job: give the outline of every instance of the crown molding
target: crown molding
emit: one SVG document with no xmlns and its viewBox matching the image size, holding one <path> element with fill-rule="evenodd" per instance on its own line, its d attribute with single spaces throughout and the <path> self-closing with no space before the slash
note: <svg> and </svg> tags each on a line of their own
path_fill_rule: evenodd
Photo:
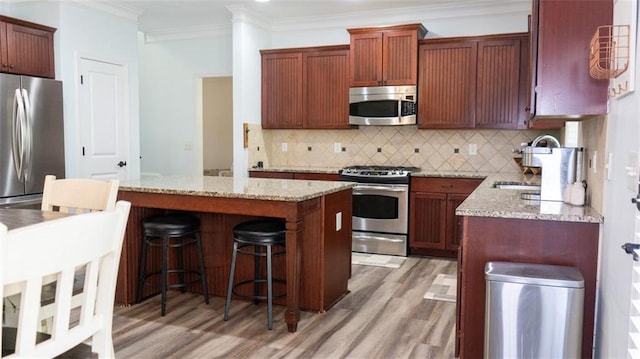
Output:
<svg viewBox="0 0 640 359">
<path fill-rule="evenodd" d="M 137 8 L 129 6 L 114 2 L 93 1 L 89 0 L 69 0 L 69 2 L 75 4 L 80 5 L 84 7 L 96 10 L 110 14 L 128 20 L 133 21 L 137 23 L 139 16 L 144 12 Z"/>
<path fill-rule="evenodd" d="M 232 5 L 226 6 L 227 10 L 231 12 L 232 16 L 231 23 L 249 23 L 268 31 L 272 30 L 273 23 L 268 19 L 262 15 L 256 12 L 249 9 L 244 5 L 241 4 L 237 5 Z"/>
<path fill-rule="evenodd" d="M 213 25 L 211 26 L 197 26 L 185 28 L 185 27 L 170 29 L 166 29 L 144 33 L 145 43 L 154 43 L 168 41 L 172 41 L 193 39 L 224 36 L 233 34 L 231 26 L 217 26 Z"/>
<path fill-rule="evenodd" d="M 328 15 L 299 17 L 273 21 L 241 4 L 226 6 L 227 10 L 231 13 L 231 23 L 227 25 L 210 25 L 145 31 L 145 42 L 149 43 L 231 35 L 233 23 L 248 23 L 259 27 L 267 31 L 278 32 L 305 30 L 315 30 L 339 28 L 380 26 L 404 23 L 421 22 L 444 19 L 515 14 L 529 14 L 531 10 L 531 0 L 487 0 L 485 1 L 463 2 L 392 9 L 361 11 L 351 13 Z M 69 0 L 74 3 L 125 18 L 137 22 L 142 10 L 113 2 L 109 2 L 85 0 Z"/>
<path fill-rule="evenodd" d="M 523 0 L 503 1 L 479 1 L 470 5 L 468 2 L 437 5 L 427 5 L 414 7 L 380 10 L 360 11 L 352 13 L 334 15 L 291 18 L 274 22 L 271 28 L 272 31 L 288 31 L 343 27 L 345 28 L 361 26 L 380 26 L 394 24 L 416 22 L 423 22 L 429 20 L 472 17 L 492 15 L 521 14 L 529 14 L 531 10 L 531 2 Z"/>
</svg>

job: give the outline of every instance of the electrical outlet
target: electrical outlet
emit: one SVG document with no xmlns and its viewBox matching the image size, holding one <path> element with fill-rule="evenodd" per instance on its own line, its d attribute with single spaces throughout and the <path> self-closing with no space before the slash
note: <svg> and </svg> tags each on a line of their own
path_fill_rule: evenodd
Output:
<svg viewBox="0 0 640 359">
<path fill-rule="evenodd" d="M 469 155 L 477 155 L 477 144 L 473 143 L 470 143 L 468 149 Z"/>
<path fill-rule="evenodd" d="M 282 143 L 281 146 L 281 151 L 283 152 L 287 152 L 288 150 L 288 144 L 286 143 Z"/>
<path fill-rule="evenodd" d="M 191 151 L 193 149 L 193 145 L 191 141 L 188 141 L 184 143 L 184 150 L 187 151 Z"/>
<path fill-rule="evenodd" d="M 334 153 L 338 153 L 341 152 L 341 148 L 342 148 L 341 144 L 337 142 L 335 142 L 334 145 Z"/>
</svg>

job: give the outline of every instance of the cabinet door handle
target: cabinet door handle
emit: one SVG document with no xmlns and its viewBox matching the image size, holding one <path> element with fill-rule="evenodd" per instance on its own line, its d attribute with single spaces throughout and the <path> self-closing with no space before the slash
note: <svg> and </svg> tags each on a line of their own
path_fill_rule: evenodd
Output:
<svg viewBox="0 0 640 359">
<path fill-rule="evenodd" d="M 441 188 L 450 188 L 454 187 L 453 185 L 449 184 L 447 185 L 441 185 Z"/>
</svg>

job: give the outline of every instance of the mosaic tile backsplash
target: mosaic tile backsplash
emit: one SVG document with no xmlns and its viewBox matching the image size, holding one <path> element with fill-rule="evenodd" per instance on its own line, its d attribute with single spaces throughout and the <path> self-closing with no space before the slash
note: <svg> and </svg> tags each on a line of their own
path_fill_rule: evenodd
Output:
<svg viewBox="0 0 640 359">
<path fill-rule="evenodd" d="M 345 130 L 263 130 L 259 124 L 252 124 L 249 128 L 249 165 L 254 165 L 259 161 L 263 161 L 265 167 L 283 168 L 298 167 L 335 167 L 339 168 L 350 165 L 381 165 L 414 166 L 427 170 L 450 171 L 464 171 L 519 172 L 521 168 L 513 161 L 514 149 L 520 148 L 521 144 L 530 142 L 538 135 L 548 133 L 558 137 L 559 131 L 541 130 L 418 130 L 416 126 L 363 126 L 357 129 Z M 477 154 L 472 154 L 474 146 Z"/>
</svg>

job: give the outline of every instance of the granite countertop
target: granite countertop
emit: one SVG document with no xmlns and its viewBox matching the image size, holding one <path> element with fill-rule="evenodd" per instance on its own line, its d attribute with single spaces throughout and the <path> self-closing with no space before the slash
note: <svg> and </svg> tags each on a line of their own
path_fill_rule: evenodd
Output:
<svg viewBox="0 0 640 359">
<path fill-rule="evenodd" d="M 489 175 L 463 203 L 456 210 L 456 215 L 465 216 L 491 217 L 572 222 L 603 223 L 604 219 L 602 215 L 589 206 L 576 206 L 562 202 L 548 201 L 530 201 L 521 199 L 521 193 L 532 191 L 509 189 L 502 189 L 492 188 L 495 182 L 519 184 L 540 184 L 540 176 L 526 175 L 515 173 L 495 173 Z"/>
<path fill-rule="evenodd" d="M 457 178 L 461 178 L 484 179 L 496 173 L 490 172 L 479 172 L 457 171 L 449 171 L 427 170 L 422 170 L 418 172 L 412 172 L 411 175 L 413 177 L 442 177 Z"/>
<path fill-rule="evenodd" d="M 227 198 L 234 198 L 283 201 L 303 201 L 347 189 L 356 185 L 352 182 L 291 180 L 278 179 L 228 177 L 205 176 L 152 176 L 139 179 L 120 182 L 119 190 L 150 193 L 173 194 Z"/>
<path fill-rule="evenodd" d="M 319 173 L 334 174 L 338 174 L 342 167 L 312 167 L 279 167 L 259 168 L 255 167 L 247 169 L 248 171 L 261 172 L 279 172 L 302 173 Z"/>
<path fill-rule="evenodd" d="M 548 201 L 529 201 L 521 199 L 520 194 L 527 191 L 511 189 L 502 189 L 492 188 L 495 182 L 518 184 L 528 184 L 539 185 L 541 179 L 539 175 L 523 174 L 515 172 L 511 173 L 448 171 L 428 170 L 423 170 L 412 173 L 412 177 L 439 177 L 484 179 L 477 189 L 457 208 L 456 214 L 462 216 L 490 217 L 556 221 L 598 223 L 603 223 L 604 219 L 602 215 L 589 206 L 575 206 L 567 203 Z M 285 168 L 254 168 L 249 171 L 280 172 L 338 173 L 341 168 L 323 167 L 287 167 Z"/>
</svg>

